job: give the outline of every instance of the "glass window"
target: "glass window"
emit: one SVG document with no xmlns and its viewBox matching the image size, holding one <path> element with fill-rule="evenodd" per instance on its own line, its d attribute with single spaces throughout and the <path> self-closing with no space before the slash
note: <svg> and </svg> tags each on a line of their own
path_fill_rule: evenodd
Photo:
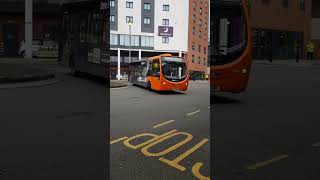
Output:
<svg viewBox="0 0 320 180">
<path fill-rule="evenodd" d="M 149 3 L 144 3 L 144 10 L 151 10 L 151 4 Z"/>
<path fill-rule="evenodd" d="M 200 18 L 199 23 L 200 28 L 202 25 L 202 20 Z"/>
<path fill-rule="evenodd" d="M 169 25 L 169 19 L 163 19 L 162 21 L 162 25 L 170 26 Z"/>
<path fill-rule="evenodd" d="M 193 30 L 193 35 L 195 35 L 196 29 L 194 26 L 193 28 L 192 32 Z"/>
<path fill-rule="evenodd" d="M 88 20 L 86 15 L 82 15 L 84 16 L 81 16 L 80 25 L 80 42 L 87 42 L 88 36 L 87 38 L 88 33 L 87 35 L 88 32 L 87 31 L 88 27 L 89 23 L 88 25 Z"/>
<path fill-rule="evenodd" d="M 162 43 L 167 43 L 165 44 L 169 43 L 169 37 L 162 37 Z"/>
<path fill-rule="evenodd" d="M 199 45 L 198 48 L 198 52 L 201 52 L 201 45 Z"/>
<path fill-rule="evenodd" d="M 110 7 L 115 7 L 115 0 L 110 0 Z"/>
<path fill-rule="evenodd" d="M 133 17 L 131 16 L 126 16 L 126 23 L 130 23 L 129 22 L 133 23 Z"/>
<path fill-rule="evenodd" d="M 194 52 L 195 48 L 195 43 L 192 43 L 192 49 Z"/>
<path fill-rule="evenodd" d="M 114 15 L 110 15 L 110 22 L 115 22 L 115 16 Z"/>
<path fill-rule="evenodd" d="M 305 10 L 305 0 L 299 0 L 299 6 L 301 10 Z"/>
<path fill-rule="evenodd" d="M 198 56 L 198 64 L 201 64 L 201 58 L 202 57 Z"/>
<path fill-rule="evenodd" d="M 202 15 L 202 8 L 199 9 L 200 15 Z"/>
<path fill-rule="evenodd" d="M 212 17 L 216 17 L 210 19 L 210 23 L 213 27 L 210 32 L 211 41 L 210 46 L 210 61 L 209 63 L 213 65 L 224 64 L 231 62 L 237 59 L 242 55 L 244 51 L 247 46 L 247 27 L 246 20 L 243 8 L 241 4 L 235 4 L 228 5 L 230 4 L 221 4 L 212 6 L 212 13 L 213 11 Z M 215 9 L 219 9 L 219 13 L 217 10 Z"/>
<path fill-rule="evenodd" d="M 206 54 L 206 47 L 204 47 L 204 54 Z"/>
<path fill-rule="evenodd" d="M 196 16 L 197 15 L 193 14 L 193 21 L 195 24 L 196 20 Z"/>
<path fill-rule="evenodd" d="M 194 55 L 192 55 L 192 63 L 194 63 L 194 59 L 195 59 Z"/>
<path fill-rule="evenodd" d="M 169 5 L 163 5 L 163 11 L 169 11 Z"/>
<path fill-rule="evenodd" d="M 118 45 L 118 35 L 116 34 L 110 34 L 110 45 Z"/>
<path fill-rule="evenodd" d="M 282 0 L 281 3 L 282 3 L 282 7 L 287 8 L 288 6 L 288 0 Z"/>
<path fill-rule="evenodd" d="M 127 1 L 126 4 L 126 8 L 133 8 L 133 2 Z"/>
<path fill-rule="evenodd" d="M 193 6 L 194 12 L 196 9 L 196 4 L 197 3 L 193 2 Z"/>
<path fill-rule="evenodd" d="M 153 47 L 154 46 L 153 43 L 154 45 L 154 40 L 152 36 L 141 36 L 141 46 L 144 47 Z"/>
<path fill-rule="evenodd" d="M 93 44 L 98 44 L 102 43 L 103 39 L 104 38 L 101 38 L 103 34 L 103 26 L 104 22 L 103 19 L 102 14 L 98 13 L 94 13 L 89 15 L 90 21 L 91 21 L 90 26 L 87 27 L 91 28 L 89 30 L 89 42 Z"/>
<path fill-rule="evenodd" d="M 206 58 L 204 58 L 204 65 L 206 65 Z"/>
<path fill-rule="evenodd" d="M 202 36 L 202 33 L 200 29 L 199 31 L 199 38 L 203 37 Z"/>
<path fill-rule="evenodd" d="M 149 24 L 151 23 L 151 19 L 149 17 L 145 17 L 144 20 L 144 24 L 150 25 Z"/>
</svg>

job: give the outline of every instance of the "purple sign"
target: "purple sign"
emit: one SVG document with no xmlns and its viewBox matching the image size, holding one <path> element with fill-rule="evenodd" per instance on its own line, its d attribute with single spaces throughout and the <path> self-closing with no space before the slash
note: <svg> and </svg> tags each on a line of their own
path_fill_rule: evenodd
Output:
<svg viewBox="0 0 320 180">
<path fill-rule="evenodd" d="M 158 36 L 171 37 L 173 37 L 173 27 L 165 26 L 158 26 Z"/>
</svg>

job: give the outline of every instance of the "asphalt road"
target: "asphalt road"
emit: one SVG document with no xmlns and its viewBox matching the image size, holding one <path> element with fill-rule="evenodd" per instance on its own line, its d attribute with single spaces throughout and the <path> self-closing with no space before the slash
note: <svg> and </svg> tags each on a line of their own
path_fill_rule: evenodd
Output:
<svg viewBox="0 0 320 180">
<path fill-rule="evenodd" d="M 111 115 L 110 124 L 110 171 L 112 180 L 148 180 L 152 179 L 157 180 L 194 180 L 200 177 L 204 178 L 210 175 L 210 147 L 209 143 L 210 135 L 210 111 L 209 107 L 210 103 L 209 86 L 207 82 L 190 82 L 188 91 L 185 93 L 160 93 L 149 91 L 140 87 L 130 86 L 127 88 L 111 89 L 110 94 Z"/>
<path fill-rule="evenodd" d="M 320 97 L 320 66 L 255 65 L 253 67 L 248 89 L 245 93 L 238 94 L 216 93 L 211 97 L 213 125 L 212 131 L 214 136 L 213 149 L 213 179 L 220 180 L 282 180 L 286 179 L 295 180 L 320 180 L 320 124 L 319 111 L 320 107 L 319 103 Z"/>
<path fill-rule="evenodd" d="M 40 180 L 75 179 L 79 180 L 98 179 L 106 179 L 108 170 L 106 162 L 109 157 L 106 142 L 108 123 L 108 111 L 109 107 L 108 90 L 103 82 L 98 79 L 90 77 L 75 78 L 67 74 L 59 73 L 58 78 L 60 82 L 45 86 L 18 88 L 0 89 L 0 105 L 1 109 L 0 118 L 0 179 L 9 180 L 18 180 L 25 179 Z"/>
</svg>

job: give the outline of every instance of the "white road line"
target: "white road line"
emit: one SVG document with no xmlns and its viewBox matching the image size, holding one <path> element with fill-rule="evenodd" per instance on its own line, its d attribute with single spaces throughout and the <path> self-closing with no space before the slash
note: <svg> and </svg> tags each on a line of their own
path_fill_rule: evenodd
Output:
<svg viewBox="0 0 320 180">
<path fill-rule="evenodd" d="M 185 115 L 190 116 L 200 112 L 200 110 L 195 111 L 187 114 Z"/>
</svg>

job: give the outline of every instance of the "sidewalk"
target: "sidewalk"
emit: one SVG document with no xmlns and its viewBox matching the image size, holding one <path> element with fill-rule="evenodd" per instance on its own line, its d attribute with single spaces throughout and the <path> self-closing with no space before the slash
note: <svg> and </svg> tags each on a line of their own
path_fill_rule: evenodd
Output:
<svg viewBox="0 0 320 180">
<path fill-rule="evenodd" d="M 29 61 L 25 59 L 19 58 L 0 58 L 0 84 L 14 83 L 25 82 L 35 81 L 46 80 L 51 79 L 55 77 L 55 72 L 51 71 L 34 68 L 33 65 L 29 59 Z"/>
<path fill-rule="evenodd" d="M 128 86 L 128 81 L 126 80 L 110 80 L 110 88 L 115 88 L 124 87 Z"/>
</svg>

